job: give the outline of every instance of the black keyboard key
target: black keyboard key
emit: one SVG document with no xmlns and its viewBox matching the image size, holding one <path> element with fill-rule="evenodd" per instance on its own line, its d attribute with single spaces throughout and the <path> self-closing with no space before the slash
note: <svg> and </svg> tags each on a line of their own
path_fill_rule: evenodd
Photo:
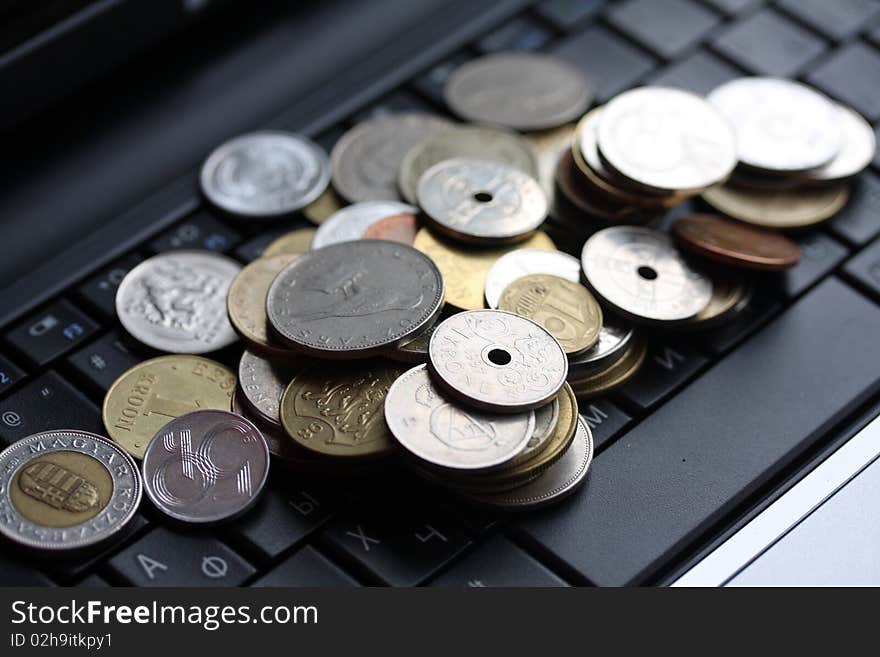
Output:
<svg viewBox="0 0 880 657">
<path fill-rule="evenodd" d="M 604 449 L 615 438 L 623 432 L 632 422 L 632 418 L 613 403 L 605 399 L 578 400 L 578 409 L 581 419 L 590 427 L 593 438 L 595 452 Z"/>
<path fill-rule="evenodd" d="M 141 359 L 132 354 L 123 343 L 116 332 L 110 332 L 99 338 L 87 346 L 68 357 L 68 363 L 80 378 L 95 391 L 100 394 L 105 393 L 116 379 L 126 371 L 138 363 Z"/>
<path fill-rule="evenodd" d="M 705 2 L 719 11 L 728 15 L 735 15 L 744 11 L 753 9 L 760 4 L 763 0 L 704 0 Z"/>
<path fill-rule="evenodd" d="M 95 570 L 99 564 L 105 563 L 112 554 L 116 553 L 119 547 L 148 526 L 149 522 L 145 516 L 140 513 L 136 513 L 130 522 L 107 543 L 102 545 L 98 551 L 93 550 L 80 554 L 75 554 L 71 556 L 59 555 L 48 561 L 45 567 L 46 572 L 62 583 L 71 583 L 81 578 L 85 573 Z"/>
<path fill-rule="evenodd" d="M 98 327 L 90 318 L 67 301 L 61 300 L 21 323 L 6 335 L 7 341 L 37 366 L 42 366 L 69 351 L 74 347 L 87 341 L 96 333 Z"/>
<path fill-rule="evenodd" d="M 288 557 L 268 573 L 251 585 L 255 587 L 347 587 L 359 586 L 357 581 L 311 546 L 307 546 Z"/>
<path fill-rule="evenodd" d="M 628 402 L 641 410 L 646 410 L 658 404 L 671 395 L 697 373 L 709 360 L 683 343 L 669 343 L 658 340 L 652 340 L 645 361 L 633 379 L 619 391 L 619 395 Z"/>
<path fill-rule="evenodd" d="M 147 587 L 162 586 L 187 587 L 216 586 L 238 586 L 256 572 L 252 566 L 228 547 L 206 534 L 185 534 L 161 527 L 150 532 L 112 558 L 108 563 L 109 572 L 131 585 Z"/>
<path fill-rule="evenodd" d="M 813 232 L 795 239 L 801 249 L 801 259 L 795 267 L 779 274 L 778 283 L 782 295 L 789 298 L 798 296 L 817 283 L 848 256 L 848 249 L 830 237 L 818 232 Z"/>
<path fill-rule="evenodd" d="M 553 36 L 551 30 L 526 15 L 522 15 L 494 30 L 479 40 L 475 45 L 478 51 L 486 54 L 504 51 L 533 51 L 541 49 Z"/>
<path fill-rule="evenodd" d="M 535 8 L 537 14 L 561 30 L 566 31 L 595 15 L 605 6 L 607 0 L 542 0 Z"/>
<path fill-rule="evenodd" d="M 0 396 L 7 392 L 25 378 L 25 373 L 11 361 L 2 355 L 0 355 Z"/>
<path fill-rule="evenodd" d="M 880 178 L 866 170 L 856 179 L 851 187 L 849 200 L 847 204 L 832 220 L 829 225 L 831 232 L 837 237 L 855 246 L 861 246 L 869 242 L 880 233 L 880 182 Z"/>
<path fill-rule="evenodd" d="M 56 584 L 46 575 L 38 570 L 34 565 L 5 554 L 0 550 L 0 587 L 52 587 Z"/>
<path fill-rule="evenodd" d="M 648 581 L 711 534 L 780 473 L 823 440 L 829 428 L 880 389 L 880 352 L 876 348 L 876 337 L 880 332 L 880 308 L 833 277 L 820 285 L 612 445 L 594 459 L 586 486 L 562 504 L 522 519 L 522 534 L 574 574 L 600 585 L 640 584 Z"/>
<path fill-rule="evenodd" d="M 88 576 L 76 584 L 77 587 L 82 588 L 105 588 L 110 587 L 110 584 L 100 576 L 96 574 L 93 574 Z"/>
<path fill-rule="evenodd" d="M 53 371 L 49 371 L 24 385 L 19 389 L 0 401 L 0 440 L 8 445 L 15 441 L 37 432 L 53 429 L 76 429 L 103 434 L 103 425 L 98 408 L 82 394 Z"/>
<path fill-rule="evenodd" d="M 839 49 L 807 76 L 807 81 L 832 96 L 850 105 L 873 123 L 880 118 L 880 84 L 876 84 L 880 77 L 880 51 L 864 43 L 856 41 Z"/>
<path fill-rule="evenodd" d="M 651 79 L 652 84 L 682 88 L 698 94 L 704 95 L 721 84 L 737 77 L 741 77 L 741 72 L 721 60 L 716 56 L 703 50 L 699 50 L 681 60 L 677 61 L 662 69 Z"/>
<path fill-rule="evenodd" d="M 563 587 L 568 585 L 547 568 L 503 536 L 496 535 L 457 562 L 448 570 L 429 583 L 431 587 L 461 588 L 506 587 Z"/>
<path fill-rule="evenodd" d="M 267 246 L 276 239 L 287 233 L 303 228 L 315 227 L 305 219 L 299 218 L 279 227 L 274 225 L 271 229 L 265 230 L 253 237 L 239 244 L 233 252 L 236 257 L 244 262 L 249 263 L 260 257 Z"/>
<path fill-rule="evenodd" d="M 356 124 L 369 119 L 384 116 L 395 113 L 410 112 L 432 112 L 433 108 L 423 100 L 414 94 L 403 89 L 401 89 L 386 97 L 352 117 L 352 122 Z"/>
<path fill-rule="evenodd" d="M 471 59 L 471 56 L 465 53 L 458 53 L 430 69 L 413 80 L 413 86 L 422 94 L 439 105 L 445 107 L 445 101 L 443 95 L 443 90 L 447 81 L 453 72 L 460 66 Z"/>
<path fill-rule="evenodd" d="M 825 44 L 821 39 L 774 11 L 766 9 L 755 14 L 744 17 L 733 24 L 712 42 L 715 49 L 738 65 L 751 72 L 762 75 L 794 77 L 811 61 L 820 55 L 825 49 Z"/>
<path fill-rule="evenodd" d="M 718 15 L 690 0 L 667 0 L 660 2 L 653 0 L 628 0 L 616 5 L 608 11 L 607 18 L 612 25 L 638 42 L 651 51 L 663 58 L 669 59 L 698 44 L 719 22 Z"/>
<path fill-rule="evenodd" d="M 834 40 L 841 40 L 856 34 L 875 17 L 880 15 L 880 3 L 876 0 L 836 0 L 832 3 L 825 0 L 777 0 L 777 5 L 817 31 Z"/>
<path fill-rule="evenodd" d="M 224 253 L 228 252 L 241 241 L 241 235 L 216 219 L 206 212 L 202 211 L 196 213 L 162 234 L 150 243 L 149 247 L 152 252 L 157 253 L 168 251 L 189 249 L 206 250 Z"/>
<path fill-rule="evenodd" d="M 855 281 L 871 294 L 880 299 L 880 240 L 877 240 L 851 259 L 844 267 L 844 273 Z"/>
<path fill-rule="evenodd" d="M 740 312 L 740 314 L 730 321 L 718 327 L 696 333 L 695 337 L 704 350 L 715 355 L 720 355 L 732 349 L 766 323 L 780 310 L 781 306 L 777 301 L 761 296 L 755 296 L 749 302 L 748 306 Z M 757 287 L 762 288 L 762 284 L 758 283 Z"/>
<path fill-rule="evenodd" d="M 91 278 L 77 289 L 79 296 L 106 319 L 112 319 L 116 318 L 115 302 L 116 292 L 120 283 L 128 272 L 135 266 L 143 260 L 139 255 L 130 254 Z"/>
</svg>

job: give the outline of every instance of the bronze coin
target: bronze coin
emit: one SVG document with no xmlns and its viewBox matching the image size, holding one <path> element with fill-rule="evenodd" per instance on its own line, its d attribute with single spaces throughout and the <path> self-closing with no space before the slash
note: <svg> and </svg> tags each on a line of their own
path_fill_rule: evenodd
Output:
<svg viewBox="0 0 880 657">
<path fill-rule="evenodd" d="M 405 213 L 390 216 L 372 224 L 367 229 L 362 235 L 362 239 L 379 239 L 393 241 L 403 243 L 409 245 L 413 245 L 418 228 L 417 217 L 413 214 Z"/>
<path fill-rule="evenodd" d="M 593 187 L 589 181 L 578 168 L 570 149 L 561 154 L 556 169 L 556 183 L 560 191 L 566 200 L 579 211 L 611 222 L 624 221 L 633 218 L 637 218 L 637 209 L 633 206 L 611 200 Z"/>
<path fill-rule="evenodd" d="M 800 260 L 800 250 L 796 243 L 781 234 L 747 225 L 711 214 L 694 214 L 679 219 L 671 226 L 671 233 L 681 247 L 712 260 L 739 267 L 763 270 L 780 270 L 792 267 Z"/>
</svg>

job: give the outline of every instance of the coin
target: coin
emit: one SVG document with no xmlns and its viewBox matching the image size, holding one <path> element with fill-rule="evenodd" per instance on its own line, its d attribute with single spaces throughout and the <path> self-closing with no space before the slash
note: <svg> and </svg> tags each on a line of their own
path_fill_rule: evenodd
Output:
<svg viewBox="0 0 880 657">
<path fill-rule="evenodd" d="M 710 280 L 690 267 L 679 254 L 666 234 L 648 228 L 628 226 L 614 226 L 599 231 L 589 238 L 583 247 L 581 260 L 584 273 L 590 288 L 603 300 L 628 317 L 652 321 L 682 321 L 696 316 L 709 302 L 712 292 L 712 284 Z"/>
<path fill-rule="evenodd" d="M 226 367 L 212 360 L 192 355 L 167 355 L 141 362 L 120 376 L 110 387 L 103 401 L 102 417 L 109 436 L 135 458 L 142 458 L 149 441 L 169 420 L 192 411 L 209 408 L 225 410 L 229 408 L 236 382 L 235 375 Z"/>
<path fill-rule="evenodd" d="M 303 215 L 311 222 L 316 225 L 320 225 L 328 218 L 337 211 L 343 207 L 343 203 L 338 197 L 331 187 L 327 187 L 323 193 L 314 201 L 302 209 Z"/>
<path fill-rule="evenodd" d="M 391 387 L 385 400 L 385 417 L 392 434 L 405 449 L 423 461 L 438 467 L 462 470 L 482 470 L 498 466 L 511 460 L 523 449 L 533 434 L 535 426 L 535 414 L 531 411 L 502 415 L 476 411 L 447 400 L 434 385 L 425 365 L 419 365 L 400 376 Z"/>
<path fill-rule="evenodd" d="M 750 189 L 728 185 L 712 187 L 703 193 L 702 198 L 715 209 L 735 219 L 759 226 L 780 229 L 791 229 L 809 227 L 830 218 L 844 206 L 849 196 L 849 186 L 845 183 L 832 183 L 827 185 L 817 186 L 806 186 L 793 189 L 769 190 Z"/>
<path fill-rule="evenodd" d="M 713 279 L 713 293 L 709 304 L 691 320 L 679 327 L 686 330 L 702 330 L 712 328 L 724 323 L 728 320 L 733 318 L 743 310 L 751 295 L 751 288 L 741 280 L 729 277 Z"/>
<path fill-rule="evenodd" d="M 539 407 L 554 397 L 565 383 L 568 365 L 567 356 L 555 338 L 544 328 L 532 321 L 514 314 L 497 310 L 475 310 L 456 314 L 442 322 L 434 332 L 429 345 L 430 364 L 439 385 L 454 397 L 479 408 L 497 412 L 518 412 Z"/>
<path fill-rule="evenodd" d="M 568 381 L 574 381 L 583 378 L 593 372 L 605 369 L 612 363 L 616 362 L 625 352 L 634 335 L 632 327 L 626 326 L 615 317 L 607 313 L 603 313 L 603 325 L 597 343 L 590 349 L 582 353 L 569 357 L 569 368 Z"/>
<path fill-rule="evenodd" d="M 514 458 L 513 462 L 524 461 L 536 453 L 546 445 L 547 441 L 553 437 L 559 425 L 561 409 L 560 397 L 564 397 L 566 389 L 565 385 L 562 392 L 550 402 L 534 410 L 535 416 L 535 428 L 531 437 L 521 452 Z M 572 394 L 571 400 L 576 402 Z"/>
<path fill-rule="evenodd" d="M 311 247 L 314 250 L 333 244 L 362 239 L 366 230 L 379 221 L 388 217 L 405 213 L 410 214 L 415 214 L 419 212 L 418 208 L 403 203 L 392 201 L 365 201 L 348 206 L 339 210 L 326 220 L 318 229 L 313 239 Z"/>
<path fill-rule="evenodd" d="M 411 213 L 402 213 L 381 219 L 367 228 L 362 235 L 362 239 L 382 239 L 412 245 L 418 228 L 418 223 L 416 215 Z"/>
<path fill-rule="evenodd" d="M 497 259 L 486 275 L 485 294 L 486 304 L 491 308 L 497 308 L 502 293 L 512 282 L 521 277 L 530 274 L 552 274 L 575 283 L 580 280 L 580 264 L 577 259 L 567 254 L 555 250 L 527 248 L 519 248 L 508 253 Z"/>
<path fill-rule="evenodd" d="M 433 325 L 415 337 L 404 342 L 383 354 L 387 357 L 397 361 L 409 363 L 425 363 L 429 360 L 428 351 L 430 339 L 439 322 Z"/>
<path fill-rule="evenodd" d="M 411 148 L 401 163 L 399 172 L 398 185 L 403 196 L 409 203 L 417 203 L 417 187 L 422 174 L 434 165 L 446 160 L 461 157 L 485 159 L 505 163 L 522 171 L 537 179 L 539 174 L 536 160 L 528 143 L 516 133 L 506 130 L 481 126 L 457 126 L 441 132 Z"/>
<path fill-rule="evenodd" d="M 597 397 L 615 390 L 629 381 L 638 371 L 644 362 L 647 352 L 646 343 L 640 339 L 634 339 L 622 355 L 607 368 L 594 371 L 585 377 L 569 382 L 576 396 L 580 399 Z"/>
<path fill-rule="evenodd" d="M 419 181 L 417 194 L 420 206 L 440 231 L 460 240 L 486 244 L 520 241 L 527 238 L 543 223 L 547 213 L 547 200 L 539 185 L 534 179 L 515 168 L 497 162 L 464 158 L 456 158 L 438 163 L 425 172 Z"/>
<path fill-rule="evenodd" d="M 164 426 L 156 435 L 145 452 L 142 467 L 144 486 L 147 496 L 158 510 L 179 521 L 194 524 L 217 523 L 231 519 L 243 513 L 256 503 L 266 483 L 269 466 L 269 452 L 265 438 L 255 425 L 241 416 L 226 410 L 199 410 L 177 417 Z"/>
<path fill-rule="evenodd" d="M 284 391 L 281 401 L 281 422 L 288 435 L 299 445 L 315 453 L 336 457 L 355 458 L 384 456 L 392 452 L 395 445 L 386 425 L 383 412 L 385 398 L 393 382 L 403 372 L 402 368 L 379 361 L 369 361 L 364 363 L 343 363 L 323 364 L 307 367 L 297 374 Z"/>
<path fill-rule="evenodd" d="M 392 201 L 400 198 L 396 185 L 397 175 L 402 159 L 411 147 L 428 137 L 450 127 L 451 123 L 442 117 L 423 113 L 401 113 L 386 115 L 359 123 L 343 135 L 337 142 L 331 152 L 331 164 L 333 185 L 337 193 L 350 203 L 379 200 Z"/>
<path fill-rule="evenodd" d="M 562 153 L 570 149 L 575 129 L 575 124 L 566 124 L 559 127 L 527 134 L 523 136 L 534 154 L 537 165 L 537 179 L 548 200 L 548 204 L 552 206 L 555 194 L 555 178 L 557 163 Z"/>
<path fill-rule="evenodd" d="M 495 124 L 522 131 L 537 130 L 557 127 L 580 116 L 587 108 L 591 99 L 589 86 L 579 70 L 562 59 L 537 53 L 502 53 L 483 56 L 460 66 L 447 80 L 444 90 L 444 99 L 452 111 L 469 122 Z"/>
<path fill-rule="evenodd" d="M 246 349 L 242 354 L 239 364 L 238 377 L 240 389 L 244 401 L 261 421 L 280 428 L 281 424 L 279 407 L 282 394 L 302 364 L 276 359 L 271 361 L 252 351 Z"/>
<path fill-rule="evenodd" d="M 836 104 L 837 117 L 840 124 L 842 141 L 841 147 L 836 156 L 826 165 L 818 169 L 808 172 L 807 176 L 810 180 L 824 182 L 841 180 L 856 175 L 869 165 L 874 157 L 876 149 L 876 136 L 870 124 L 859 114 L 852 109 L 842 104 Z"/>
<path fill-rule="evenodd" d="M 115 300 L 116 311 L 122 325 L 130 335 L 149 347 L 166 352 L 199 354 L 215 351 L 234 343 L 238 338 L 227 317 L 226 301 L 229 285 L 242 267 L 232 259 L 208 251 L 177 251 L 151 257 L 130 270 L 118 287 Z"/>
<path fill-rule="evenodd" d="M 313 228 L 301 228 L 282 235 L 270 243 L 263 251 L 262 258 L 286 254 L 303 254 L 310 250 L 312 242 L 317 231 Z"/>
<path fill-rule="evenodd" d="M 280 426 L 276 426 L 260 422 L 257 417 L 252 416 L 253 411 L 251 406 L 245 401 L 243 392 L 239 388 L 233 396 L 230 411 L 243 417 L 257 426 L 265 439 L 271 456 L 275 457 L 289 467 L 294 465 L 301 466 L 314 466 L 315 457 L 312 453 L 298 447 L 287 435 Z"/>
<path fill-rule="evenodd" d="M 840 118 L 833 103 L 824 95 L 812 88 L 791 80 L 767 77 L 745 77 L 729 81 L 712 90 L 707 97 L 708 102 L 717 107 L 732 125 L 736 134 L 736 147 L 740 162 L 750 167 L 776 173 L 795 173 L 824 166 L 836 156 L 841 146 Z"/>
<path fill-rule="evenodd" d="M 671 225 L 671 234 L 680 246 L 707 258 L 727 264 L 751 269 L 768 270 L 780 270 L 792 267 L 800 260 L 800 250 L 796 243 L 779 233 L 760 229 L 713 215 L 705 214 L 695 214 L 679 218 Z"/>
<path fill-rule="evenodd" d="M 267 298 L 267 316 L 276 333 L 296 351 L 325 358 L 361 358 L 397 345 L 431 325 L 443 308 L 444 286 L 442 275 L 430 258 L 411 246 L 380 240 L 366 240 L 332 245 L 303 256 L 284 269 L 271 285 Z"/>
<path fill-rule="evenodd" d="M 59 551 L 86 548 L 106 541 L 120 532 L 132 519 L 138 508 L 142 492 L 141 481 L 136 464 L 123 450 L 103 437 L 82 431 L 70 430 L 54 430 L 35 434 L 17 441 L 0 453 L 0 533 L 17 544 L 39 551 Z"/>
<path fill-rule="evenodd" d="M 202 190 L 208 200 L 224 211 L 253 219 L 267 219 L 291 213 L 311 203 L 326 189 L 330 178 L 327 156 L 318 145 L 302 136 L 290 133 L 265 131 L 241 135 L 224 143 L 212 152 L 203 165 L 200 176 Z"/>
<path fill-rule="evenodd" d="M 562 153 L 557 166 L 555 183 L 562 195 L 557 197 L 557 218 L 578 229 L 585 228 L 589 230 L 594 228 L 594 222 L 583 221 L 587 219 L 597 218 L 606 222 L 639 222 L 644 220 L 641 209 L 620 199 L 610 197 L 595 186 L 580 171 L 571 152 Z M 562 207 L 562 198 L 576 211 L 577 215 L 570 221 L 558 212 Z M 585 213 L 587 217 L 580 216 Z"/>
</svg>

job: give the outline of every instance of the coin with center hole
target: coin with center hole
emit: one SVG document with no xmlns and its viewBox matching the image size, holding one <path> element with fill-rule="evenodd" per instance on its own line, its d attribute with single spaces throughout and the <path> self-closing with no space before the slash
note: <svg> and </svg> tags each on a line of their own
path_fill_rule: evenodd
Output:
<svg viewBox="0 0 880 657">
<path fill-rule="evenodd" d="M 597 343 L 590 349 L 582 353 L 570 357 L 568 380 L 572 381 L 580 379 L 596 371 L 607 367 L 621 357 L 633 338 L 634 330 L 606 312 L 603 316 L 603 324 Z"/>
<path fill-rule="evenodd" d="M 418 208 L 407 204 L 394 201 L 367 201 L 353 204 L 339 210 L 320 225 L 313 238 L 311 245 L 312 250 L 319 249 L 329 245 L 362 239 L 369 228 L 381 220 L 394 215 L 407 214 L 415 214 L 419 212 Z"/>
<path fill-rule="evenodd" d="M 497 308 L 502 292 L 515 280 L 529 274 L 552 274 L 575 283 L 580 280 L 580 263 L 576 258 L 560 251 L 546 249 L 520 248 L 503 255 L 492 266 L 486 275 L 485 296 L 487 305 L 491 308 Z"/>
<path fill-rule="evenodd" d="M 867 167 L 874 157 L 876 150 L 876 138 L 873 128 L 861 115 L 850 108 L 837 103 L 837 114 L 841 129 L 842 144 L 838 153 L 829 163 L 822 167 L 807 173 L 807 179 L 823 182 L 840 180 L 854 176 Z"/>
<path fill-rule="evenodd" d="M 303 366 L 293 361 L 280 359 L 270 360 L 252 351 L 246 349 L 240 358 L 238 373 L 239 386 L 244 400 L 261 421 L 277 427 L 281 426 L 279 406 L 282 394 L 289 383 Z"/>
<path fill-rule="evenodd" d="M 829 219 L 844 207 L 849 197 L 849 185 L 844 182 L 777 190 L 740 187 L 729 184 L 716 186 L 705 191 L 702 195 L 703 200 L 720 212 L 731 217 L 754 225 L 778 229 L 795 229 L 808 227 Z"/>
</svg>

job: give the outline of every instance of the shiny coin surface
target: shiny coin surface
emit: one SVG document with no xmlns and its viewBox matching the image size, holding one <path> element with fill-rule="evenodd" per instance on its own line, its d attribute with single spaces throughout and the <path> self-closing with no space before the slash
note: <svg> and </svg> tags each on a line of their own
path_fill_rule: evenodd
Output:
<svg viewBox="0 0 880 657">
<path fill-rule="evenodd" d="M 508 462 L 521 452 L 533 434 L 535 426 L 535 416 L 532 411 L 501 415 L 477 411 L 449 400 L 436 388 L 425 365 L 419 365 L 401 375 L 393 384 L 385 401 L 385 417 L 392 434 L 403 447 L 420 459 L 434 466 L 460 470 L 483 470 Z"/>
<path fill-rule="evenodd" d="M 589 230 L 594 226 L 591 219 L 597 218 L 606 222 L 623 222 L 638 223 L 643 221 L 641 215 L 647 212 L 614 196 L 610 196 L 594 185 L 580 170 L 571 151 L 562 154 L 557 165 L 555 183 L 562 196 L 557 196 L 556 214 L 554 218 L 566 221 L 566 216 L 558 211 L 565 206 L 560 201 L 567 202 L 576 212 L 569 224 L 573 224 L 578 229 L 585 227 Z"/>
<path fill-rule="evenodd" d="M 775 173 L 794 173 L 817 168 L 829 163 L 837 154 L 841 146 L 841 133 L 838 114 L 834 104 L 825 96 L 811 87 L 787 79 L 767 77 L 744 77 L 727 82 L 711 91 L 707 98 L 731 123 L 736 134 L 736 146 L 739 160 L 747 166 Z"/>
<path fill-rule="evenodd" d="M 269 452 L 265 438 L 255 425 L 241 416 L 226 410 L 199 410 L 173 419 L 158 432 L 146 451 L 142 465 L 144 487 L 148 497 L 158 510 L 181 522 L 196 524 L 218 523 L 236 517 L 253 506 L 264 488 L 269 468 Z"/>
<path fill-rule="evenodd" d="M 202 357 L 187 355 L 168 355 L 145 361 L 128 370 L 113 383 L 105 397 L 102 410 L 103 421 L 109 436 L 135 458 L 142 458 L 150 440 L 170 419 L 200 409 L 229 409 L 237 378 L 229 369 L 219 363 Z"/>
<path fill-rule="evenodd" d="M 822 182 L 840 180 L 854 176 L 867 167 L 874 157 L 876 149 L 876 136 L 870 124 L 859 114 L 849 107 L 837 104 L 837 116 L 840 123 L 842 140 L 841 147 L 836 156 L 827 165 L 807 173 L 807 179 Z"/>
<path fill-rule="evenodd" d="M 311 452 L 299 448 L 287 435 L 281 427 L 260 422 L 255 416 L 252 407 L 244 398 L 242 391 L 238 390 L 233 396 L 231 406 L 232 412 L 245 418 L 257 426 L 265 439 L 271 456 L 275 457 L 281 461 L 288 467 L 295 465 L 309 465 L 314 456 Z"/>
<path fill-rule="evenodd" d="M 330 176 L 328 158 L 321 147 L 302 136 L 281 132 L 256 132 L 234 138 L 221 145 L 206 160 L 201 170 L 200 179 L 203 193 L 214 205 L 227 212 L 255 219 L 266 219 L 291 213 L 313 202 L 328 186 Z"/>
<path fill-rule="evenodd" d="M 535 428 L 532 436 L 518 456 L 514 460 L 514 462 L 526 460 L 543 448 L 553 435 L 559 425 L 560 417 L 560 406 L 559 398 L 564 392 L 547 404 L 535 409 Z"/>
<path fill-rule="evenodd" d="M 707 258 L 727 264 L 751 269 L 770 270 L 786 269 L 795 266 L 800 258 L 800 250 L 796 243 L 779 233 L 760 229 L 714 215 L 704 214 L 695 214 L 680 218 L 672 224 L 671 233 L 680 246 Z"/>
<path fill-rule="evenodd" d="M 375 200 L 393 201 L 399 199 L 396 181 L 402 159 L 413 146 L 434 134 L 450 127 L 451 123 L 442 117 L 424 113 L 402 113 L 378 117 L 360 123 L 348 131 L 338 140 L 331 153 L 331 165 L 333 186 L 341 197 L 351 203 Z"/>
<path fill-rule="evenodd" d="M 457 314 L 443 321 L 435 330 L 429 345 L 430 362 L 438 384 L 453 396 L 473 406 L 497 412 L 517 412 L 539 407 L 554 397 L 565 383 L 568 366 L 567 356 L 558 342 L 547 330 L 529 319 L 498 310 L 476 310 Z"/>
<path fill-rule="evenodd" d="M 312 241 L 311 249 L 318 249 L 333 244 L 358 240 L 363 238 L 365 232 L 373 225 L 381 220 L 394 215 L 405 214 L 416 214 L 420 211 L 415 206 L 393 201 L 365 201 L 348 206 L 339 210 L 326 220 L 318 229 Z"/>
<path fill-rule="evenodd" d="M 412 213 L 403 213 L 384 218 L 369 226 L 364 232 L 362 236 L 363 239 L 380 239 L 412 245 L 419 227 L 416 215 Z"/>
<path fill-rule="evenodd" d="M 486 305 L 491 308 L 497 308 L 502 293 L 514 280 L 530 274 L 552 274 L 575 283 L 580 280 L 580 264 L 577 259 L 563 252 L 548 249 L 518 248 L 497 259 L 486 275 L 485 294 Z"/>
<path fill-rule="evenodd" d="M 556 127 L 580 116 L 588 107 L 591 97 L 589 86 L 577 68 L 561 59 L 546 55 L 531 53 L 504 53 L 484 56 L 462 65 L 449 78 L 444 89 L 444 97 L 448 106 L 460 117 L 470 122 L 495 124 L 522 131 L 539 130 Z"/>
<path fill-rule="evenodd" d="M 686 330 L 703 330 L 718 326 L 733 318 L 743 310 L 751 294 L 751 289 L 747 283 L 733 278 L 715 278 L 713 282 L 713 295 L 708 305 L 691 320 L 680 327 Z"/>
<path fill-rule="evenodd" d="M 141 481 L 137 466 L 128 454 L 107 439 L 87 432 L 72 430 L 55 430 L 35 434 L 17 441 L 0 453 L 0 533 L 15 543 L 34 550 L 50 552 L 86 548 L 103 542 L 115 535 L 130 522 L 138 508 L 142 492 Z"/>
<path fill-rule="evenodd" d="M 317 199 L 302 209 L 302 213 L 312 224 L 319 225 L 337 211 L 343 207 L 343 203 L 338 197 L 331 187 L 328 187 Z"/>
<path fill-rule="evenodd" d="M 323 358 L 360 358 L 396 345 L 431 325 L 443 308 L 444 286 L 442 275 L 430 258 L 410 246 L 381 240 L 365 240 L 332 245 L 303 256 L 282 271 L 270 287 L 267 298 L 267 314 L 276 333 L 295 350 Z"/>
<path fill-rule="evenodd" d="M 230 258 L 206 251 L 177 251 L 151 257 L 130 270 L 117 289 L 115 304 L 119 320 L 128 333 L 147 346 L 165 352 L 198 354 L 212 352 L 236 342 L 237 336 L 227 317 L 226 299 L 230 284 L 241 269 L 240 265 Z"/>
<path fill-rule="evenodd" d="M 647 86 L 629 90 L 615 97 L 603 107 L 597 129 L 598 146 L 601 155 L 614 171 L 646 188 L 667 192 L 702 190 L 727 178 L 737 163 L 737 156 L 735 136 L 730 126 L 716 109 L 699 96 L 679 89 Z"/>
<path fill-rule="evenodd" d="M 640 227 L 616 226 L 601 230 L 588 239 L 583 248 L 581 262 L 586 279 L 591 289 L 614 308 L 630 317 L 652 321 L 682 321 L 693 317 L 708 305 L 712 292 L 712 284 L 710 280 L 690 267 L 680 255 L 667 235 L 656 230 Z"/>
<path fill-rule="evenodd" d="M 264 250 L 262 254 L 263 258 L 280 255 L 299 254 L 303 254 L 309 251 L 316 232 L 315 228 L 302 228 L 290 232 L 277 238 L 268 245 Z"/>
<path fill-rule="evenodd" d="M 603 317 L 603 324 L 597 343 L 590 349 L 582 353 L 569 357 L 569 381 L 580 379 L 598 370 L 605 368 L 622 356 L 633 338 L 634 330 L 621 322 L 616 318 L 606 313 Z"/>
<path fill-rule="evenodd" d="M 515 168 L 494 161 L 457 158 L 436 164 L 423 174 L 418 185 L 419 204 L 438 229 L 456 239 L 480 243 L 506 243 L 524 240 L 539 227 L 546 217 L 548 207 L 546 198 L 540 186 L 534 179 Z"/>
<path fill-rule="evenodd" d="M 808 186 L 790 189 L 774 190 L 751 189 L 732 185 L 716 186 L 705 191 L 701 196 L 708 204 L 724 214 L 739 220 L 759 226 L 780 229 L 791 229 L 807 227 L 827 220 L 844 207 L 849 196 L 849 186 L 845 183 L 833 183 L 820 186 Z"/>
<path fill-rule="evenodd" d="M 279 406 L 282 394 L 289 383 L 302 365 L 280 359 L 270 360 L 250 350 L 245 350 L 239 362 L 238 377 L 240 390 L 244 401 L 248 404 L 251 410 L 261 421 L 277 427 L 281 426 Z"/>
<path fill-rule="evenodd" d="M 580 399 L 586 399 L 600 396 L 618 388 L 633 378 L 644 362 L 647 352 L 646 341 L 634 338 L 621 356 L 607 367 L 593 371 L 585 377 L 569 382 L 576 396 Z"/>
</svg>

